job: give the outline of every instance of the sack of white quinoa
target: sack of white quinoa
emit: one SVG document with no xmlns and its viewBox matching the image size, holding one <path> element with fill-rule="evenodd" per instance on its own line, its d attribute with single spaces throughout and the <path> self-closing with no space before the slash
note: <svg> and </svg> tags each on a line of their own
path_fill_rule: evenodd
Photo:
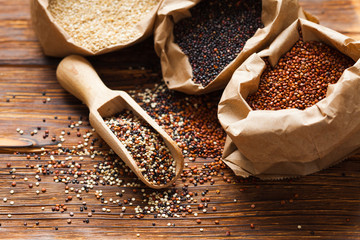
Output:
<svg viewBox="0 0 360 240">
<path fill-rule="evenodd" d="M 272 179 L 306 175 L 313 173 L 333 165 L 353 154 L 360 148 L 360 43 L 333 30 L 303 19 L 298 19 L 278 36 L 267 49 L 253 54 L 235 71 L 220 100 L 218 111 L 219 120 L 227 134 L 227 138 L 223 155 L 224 162 L 238 175 L 244 177 L 252 175 L 265 179 Z"/>
<path fill-rule="evenodd" d="M 45 54 L 49 56 L 62 57 L 72 54 L 76 54 L 85 56 L 98 55 L 118 50 L 137 43 L 150 36 L 153 32 L 156 15 L 162 0 L 129 0 L 115 1 L 109 0 L 105 1 L 95 0 L 80 1 L 76 0 L 31 0 L 31 18 L 34 30 Z"/>
<path fill-rule="evenodd" d="M 208 0 L 204 1 L 196 0 L 165 0 L 158 11 L 158 15 L 155 25 L 154 37 L 156 54 L 160 57 L 163 77 L 168 88 L 190 94 L 202 94 L 221 89 L 225 87 L 236 68 L 240 66 L 243 61 L 253 53 L 261 50 L 268 46 L 277 35 L 299 17 L 305 18 L 317 21 L 314 17 L 304 12 L 296 0 Z"/>
</svg>

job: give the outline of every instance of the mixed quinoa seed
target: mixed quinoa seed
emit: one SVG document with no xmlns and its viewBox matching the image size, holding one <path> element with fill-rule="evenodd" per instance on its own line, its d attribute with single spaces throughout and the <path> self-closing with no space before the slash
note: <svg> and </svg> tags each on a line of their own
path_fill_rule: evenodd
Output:
<svg viewBox="0 0 360 240">
<path fill-rule="evenodd" d="M 191 18 L 186 18 L 175 24 L 174 29 L 174 39 L 186 56 L 187 54 L 192 70 L 193 76 L 192 81 L 205 87 L 213 81 L 227 65 L 231 63 L 239 54 L 248 40 L 254 35 L 258 28 L 261 28 L 265 25 L 261 22 L 262 4 L 262 0 L 206 0 L 199 3 L 190 10 L 191 14 Z"/>
<path fill-rule="evenodd" d="M 153 129 L 150 125 L 140 118 L 135 115 L 129 110 L 125 110 L 112 117 L 104 119 L 104 122 L 126 148 L 129 152 L 146 180 L 155 185 L 163 185 L 168 183 L 175 177 L 176 163 L 160 134 Z"/>
</svg>

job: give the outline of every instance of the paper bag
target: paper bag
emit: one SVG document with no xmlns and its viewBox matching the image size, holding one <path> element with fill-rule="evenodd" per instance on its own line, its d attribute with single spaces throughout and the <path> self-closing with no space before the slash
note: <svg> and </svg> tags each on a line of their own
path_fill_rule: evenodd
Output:
<svg viewBox="0 0 360 240">
<path fill-rule="evenodd" d="M 275 37 L 299 17 L 306 18 L 316 22 L 318 20 L 309 14 L 304 12 L 299 5 L 297 0 L 262 0 L 262 13 L 261 17 L 264 27 L 257 30 L 253 36 L 247 41 L 242 50 L 232 62 L 225 67 L 216 77 L 212 82 L 205 87 L 203 85 L 194 83 L 192 79 L 193 75 L 192 69 L 188 58 L 174 41 L 174 36 L 173 31 L 174 25 L 184 18 L 191 17 L 190 9 L 200 2 L 200 0 L 164 0 L 164 1 L 158 12 L 158 16 L 156 21 L 154 34 L 155 50 L 161 61 L 162 72 L 164 80 L 168 88 L 190 94 L 202 94 L 225 88 L 233 73 L 241 64 L 246 59 L 253 53 L 262 50 L 273 41 Z"/>
<path fill-rule="evenodd" d="M 136 24 L 135 29 L 138 33 L 135 37 L 124 44 L 115 44 L 99 50 L 95 52 L 76 43 L 72 38 L 54 19 L 54 18 L 48 10 L 49 0 L 31 0 L 31 18 L 34 30 L 45 54 L 45 55 L 57 57 L 63 57 L 71 54 L 75 54 L 84 56 L 99 55 L 114 51 L 133 45 L 152 35 L 155 22 L 156 14 L 162 2 L 161 0 L 150 12 L 145 15 L 141 21 Z"/>
<path fill-rule="evenodd" d="M 323 169 L 335 164 L 354 153 L 360 146 L 360 60 L 360 42 L 356 41 L 330 29 L 303 19 L 298 19 L 278 36 L 268 48 L 252 55 L 236 70 L 224 91 L 218 107 L 218 114 L 219 120 L 227 134 L 227 138 L 223 155 L 224 162 L 238 175 L 244 177 L 252 175 L 265 179 L 273 179 L 307 175 Z M 302 29 L 303 41 L 320 41 L 334 48 L 353 59 L 356 63 L 351 67 L 346 69 L 336 84 L 329 85 L 324 99 L 304 110 L 293 109 L 275 110 L 252 110 L 245 100 L 247 96 L 257 90 L 260 77 L 265 68 L 265 63 L 262 58 L 268 57 L 270 63 L 273 67 L 282 55 L 290 50 L 299 37 L 298 26 Z"/>
</svg>

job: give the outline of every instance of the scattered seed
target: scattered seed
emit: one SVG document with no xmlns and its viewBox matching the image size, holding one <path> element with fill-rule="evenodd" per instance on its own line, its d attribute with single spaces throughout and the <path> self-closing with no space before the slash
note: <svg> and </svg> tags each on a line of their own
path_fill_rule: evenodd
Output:
<svg viewBox="0 0 360 240">
<path fill-rule="evenodd" d="M 140 93 L 134 92 L 129 93 L 146 111 L 149 115 L 153 117 L 160 126 L 164 128 L 167 133 L 176 141 L 183 152 L 183 155 L 193 159 L 202 158 L 214 158 L 214 162 L 206 167 L 216 175 L 221 168 L 226 168 L 222 162 L 220 157 L 222 153 L 226 137 L 225 133 L 218 121 L 217 116 L 217 105 L 220 98 L 220 93 L 215 93 L 199 96 L 190 96 L 169 90 L 164 84 L 156 85 L 154 89 L 147 89 Z M 199 173 L 197 169 L 190 170 L 195 174 Z"/>
</svg>

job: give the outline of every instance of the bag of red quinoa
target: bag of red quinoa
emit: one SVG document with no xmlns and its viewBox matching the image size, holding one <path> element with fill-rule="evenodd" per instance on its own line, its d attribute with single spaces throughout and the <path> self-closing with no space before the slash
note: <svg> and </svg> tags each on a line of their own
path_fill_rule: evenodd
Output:
<svg viewBox="0 0 360 240">
<path fill-rule="evenodd" d="M 296 0 L 208 0 L 204 1 L 196 0 L 165 0 L 159 10 L 154 32 L 155 50 L 160 58 L 163 76 L 168 88 L 190 94 L 202 94 L 221 89 L 225 87 L 234 71 L 239 67 L 244 60 L 252 54 L 268 46 L 277 35 L 299 17 L 305 18 L 317 21 L 314 17 L 304 12 Z"/>
<path fill-rule="evenodd" d="M 243 176 L 253 175 L 265 179 L 271 179 L 307 175 L 321 170 L 337 163 L 356 152 L 360 145 L 360 59 L 360 42 L 356 41 L 326 27 L 302 19 L 298 19 L 278 36 L 268 48 L 252 55 L 236 70 L 224 91 L 219 104 L 218 115 L 220 122 L 227 134 L 227 138 L 223 155 L 224 162 L 238 175 Z M 268 61 L 267 65 L 264 60 Z"/>
<path fill-rule="evenodd" d="M 31 18 L 34 30 L 45 54 L 49 56 L 62 57 L 72 54 L 76 54 L 85 56 L 98 55 L 118 50 L 135 44 L 150 36 L 153 32 L 156 14 L 163 0 L 138 0 L 108 1 L 90 0 L 86 1 L 70 0 L 31 0 Z"/>
</svg>

